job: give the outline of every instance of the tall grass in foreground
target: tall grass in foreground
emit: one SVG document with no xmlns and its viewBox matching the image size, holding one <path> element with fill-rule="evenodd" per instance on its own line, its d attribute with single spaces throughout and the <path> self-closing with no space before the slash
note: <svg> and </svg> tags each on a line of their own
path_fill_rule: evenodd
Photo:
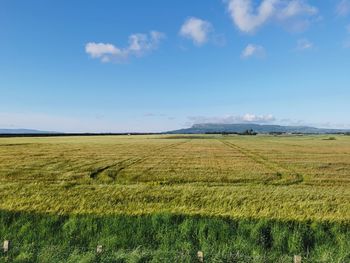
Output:
<svg viewBox="0 0 350 263">
<path fill-rule="evenodd" d="M 292 262 L 293 254 L 300 254 L 305 258 L 305 262 L 350 262 L 350 225 L 345 223 L 307 222 L 262 220 L 237 220 L 222 218 L 216 218 L 194 217 L 165 214 L 157 214 L 145 216 L 99 216 L 85 215 L 75 216 L 71 215 L 63 216 L 0 211 L 0 234 L 1 242 L 7 238 L 11 243 L 9 254 L 0 254 L 0 262 L 175 262 L 197 262 L 196 253 L 199 249 L 204 252 L 205 262 Z M 97 245 L 103 245 L 103 252 L 99 254 L 95 253 Z"/>
</svg>

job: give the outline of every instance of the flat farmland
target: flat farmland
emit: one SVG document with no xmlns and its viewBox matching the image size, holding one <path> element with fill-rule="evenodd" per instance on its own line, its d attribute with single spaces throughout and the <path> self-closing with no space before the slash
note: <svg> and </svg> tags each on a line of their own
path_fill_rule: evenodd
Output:
<svg viewBox="0 0 350 263">
<path fill-rule="evenodd" d="M 0 138 L 0 209 L 6 211 L 19 211 L 60 214 L 135 215 L 145 215 L 155 213 L 167 213 L 184 215 L 221 216 L 232 218 L 291 220 L 303 221 L 308 220 L 340 222 L 350 222 L 350 136 L 334 136 L 334 140 L 329 140 L 329 136 L 262 136 L 180 135 L 153 135 L 151 136 L 113 136 L 26 138 Z"/>
</svg>

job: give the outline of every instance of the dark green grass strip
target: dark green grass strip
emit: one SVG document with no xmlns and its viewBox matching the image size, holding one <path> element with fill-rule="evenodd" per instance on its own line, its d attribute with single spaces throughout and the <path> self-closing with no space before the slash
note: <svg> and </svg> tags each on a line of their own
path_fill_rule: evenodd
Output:
<svg viewBox="0 0 350 263">
<path fill-rule="evenodd" d="M 350 262 L 350 224 L 344 223 L 277 221 L 271 220 L 236 220 L 225 218 L 194 217 L 165 214 L 157 214 L 145 216 L 101 216 L 85 215 L 75 216 L 71 215 L 61 216 L 54 215 L 0 211 L 0 234 L 1 242 L 6 239 L 10 241 L 10 251 L 6 254 L 0 252 L 0 262 L 76 262 L 197 262 L 196 255 L 198 250 L 204 251 L 205 262 L 292 262 L 292 256 L 296 254 L 303 256 L 305 262 Z M 103 251 L 100 255 L 96 253 L 96 245 L 103 245 Z"/>
</svg>

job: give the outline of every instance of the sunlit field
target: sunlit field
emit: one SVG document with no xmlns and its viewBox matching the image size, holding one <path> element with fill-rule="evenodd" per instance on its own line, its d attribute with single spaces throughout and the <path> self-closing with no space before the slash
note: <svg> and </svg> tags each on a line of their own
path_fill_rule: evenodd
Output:
<svg viewBox="0 0 350 263">
<path fill-rule="evenodd" d="M 24 138 L 0 139 L 1 209 L 15 211 L 52 212 L 56 213 L 140 214 L 159 212 L 252 218 L 260 218 L 345 221 L 350 219 L 350 137 L 338 136 L 336 140 L 326 140 L 327 136 L 281 137 L 259 136 L 255 137 L 231 136 L 164 136 Z"/>
<path fill-rule="evenodd" d="M 257 241 L 255 254 L 268 255 L 270 250 L 278 256 L 314 252 L 314 259 L 324 263 L 338 255 L 334 262 L 349 262 L 350 223 L 350 136 L 344 136 L 297 136 L 287 136 L 157 135 L 147 136 L 113 136 L 26 138 L 0 138 L 0 206 L 3 224 L 0 228 L 0 235 L 30 244 L 38 242 L 34 237 L 18 239 L 18 233 L 22 226 L 16 220 L 31 222 L 24 231 L 39 228 L 35 222 L 44 221 L 57 220 L 55 227 L 64 233 L 67 220 L 90 220 L 100 225 L 101 231 L 114 220 L 129 220 L 134 229 L 146 227 L 154 234 L 158 231 L 153 218 L 163 218 L 163 225 L 158 222 L 158 229 L 177 225 L 180 229 L 185 220 L 191 220 L 193 235 L 198 235 L 200 220 L 216 224 L 215 242 L 230 248 L 232 253 L 243 249 L 228 245 L 222 240 L 238 234 L 233 229 L 242 222 L 248 225 L 245 235 L 249 236 L 257 225 L 263 228 L 268 226 L 269 234 L 262 231 L 255 234 L 257 239 L 267 234 L 271 244 L 266 246 Z M 310 237 L 314 232 L 328 235 L 329 241 L 317 235 L 305 246 L 305 237 L 301 235 L 299 239 L 292 235 L 302 226 L 310 230 Z M 274 244 L 283 231 L 288 238 L 297 238 L 293 249 L 287 244 L 276 252 Z M 189 248 L 180 244 L 175 250 L 185 249 L 191 257 L 196 249 L 204 249 L 201 245 L 205 237 L 200 241 L 187 240 Z M 110 247 L 129 249 L 146 246 L 146 241 L 135 242 L 141 237 L 136 237 L 132 245 L 108 243 Z M 80 242 L 97 245 L 99 238 Z M 255 248 L 244 251 L 252 256 Z M 72 237 L 61 237 L 71 243 Z M 89 235 L 100 232 L 95 228 Z M 168 230 L 176 236 L 177 230 Z M 44 224 L 46 231 L 52 227 Z M 39 257 L 33 251 L 32 257 Z M 63 260 L 69 260 L 70 253 Z M 153 244 L 152 250 L 159 249 Z M 75 241 L 68 247 L 74 247 Z M 111 231 L 118 236 L 122 234 Z M 171 240 L 170 236 L 163 239 Z M 141 227 L 142 219 L 145 225 Z M 285 262 L 291 262 L 288 257 Z"/>
</svg>

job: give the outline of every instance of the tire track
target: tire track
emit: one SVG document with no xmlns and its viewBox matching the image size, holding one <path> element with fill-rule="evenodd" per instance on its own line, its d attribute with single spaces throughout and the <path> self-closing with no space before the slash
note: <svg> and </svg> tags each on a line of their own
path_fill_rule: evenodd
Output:
<svg viewBox="0 0 350 263">
<path fill-rule="evenodd" d="M 167 160 L 165 157 L 163 160 L 156 164 L 155 164 L 151 167 L 150 167 L 142 172 L 142 174 L 139 174 L 130 178 L 132 179 L 130 180 L 134 181 L 136 180 L 143 175 L 145 174 L 143 173 L 150 174 L 153 169 L 158 165 L 167 161 Z M 190 139 L 184 142 L 180 142 L 173 144 L 172 144 L 169 146 L 163 147 L 159 150 L 157 150 L 157 154 L 161 153 L 164 150 L 169 150 L 175 148 L 179 146 L 187 143 L 191 141 L 193 139 Z M 146 159 L 147 159 L 152 156 L 148 156 Z M 130 167 L 129 165 L 128 169 Z M 151 155 L 153 156 L 155 155 Z"/>
<path fill-rule="evenodd" d="M 232 148 L 238 151 L 245 156 L 258 163 L 264 166 L 268 169 L 276 173 L 278 180 L 271 183 L 271 184 L 282 185 L 290 185 L 303 183 L 304 179 L 303 175 L 293 169 L 289 167 L 284 166 L 279 163 L 272 161 L 266 157 L 253 151 L 237 145 L 231 142 L 226 141 L 222 140 L 218 140 L 228 147 Z"/>
<path fill-rule="evenodd" d="M 98 179 L 98 176 L 102 173 L 113 168 L 118 168 L 112 172 L 114 172 L 112 177 L 115 181 L 122 171 L 135 165 L 143 162 L 155 155 L 160 153 L 166 149 L 171 149 L 176 147 L 179 145 L 189 142 L 190 140 L 186 141 L 183 141 L 168 145 L 157 148 L 156 149 L 145 154 L 140 157 L 136 157 L 127 159 L 116 163 L 114 164 L 95 169 L 97 170 L 92 174 L 92 177 L 90 173 L 90 178 L 94 179 Z M 131 178 L 133 180 L 137 179 L 140 175 L 136 176 Z"/>
<path fill-rule="evenodd" d="M 170 161 L 169 160 L 168 158 L 162 158 L 162 160 L 156 164 L 148 168 L 141 172 L 143 173 L 141 174 L 135 178 L 135 177 L 133 178 L 137 179 L 141 176 L 147 175 L 151 175 L 154 170 L 157 166 L 163 164 Z M 184 159 L 187 153 L 191 151 L 186 151 L 184 150 L 181 155 L 177 158 L 181 160 Z M 188 143 L 192 141 L 194 139 L 190 138 L 189 140 L 180 144 L 179 144 L 169 149 L 175 148 L 186 143 Z M 164 185 L 169 183 L 170 185 L 171 177 L 170 180 L 164 181 L 162 181 L 162 185 L 163 183 Z M 187 148 L 185 149 L 187 150 Z M 146 180 L 145 182 L 147 182 Z"/>
</svg>

